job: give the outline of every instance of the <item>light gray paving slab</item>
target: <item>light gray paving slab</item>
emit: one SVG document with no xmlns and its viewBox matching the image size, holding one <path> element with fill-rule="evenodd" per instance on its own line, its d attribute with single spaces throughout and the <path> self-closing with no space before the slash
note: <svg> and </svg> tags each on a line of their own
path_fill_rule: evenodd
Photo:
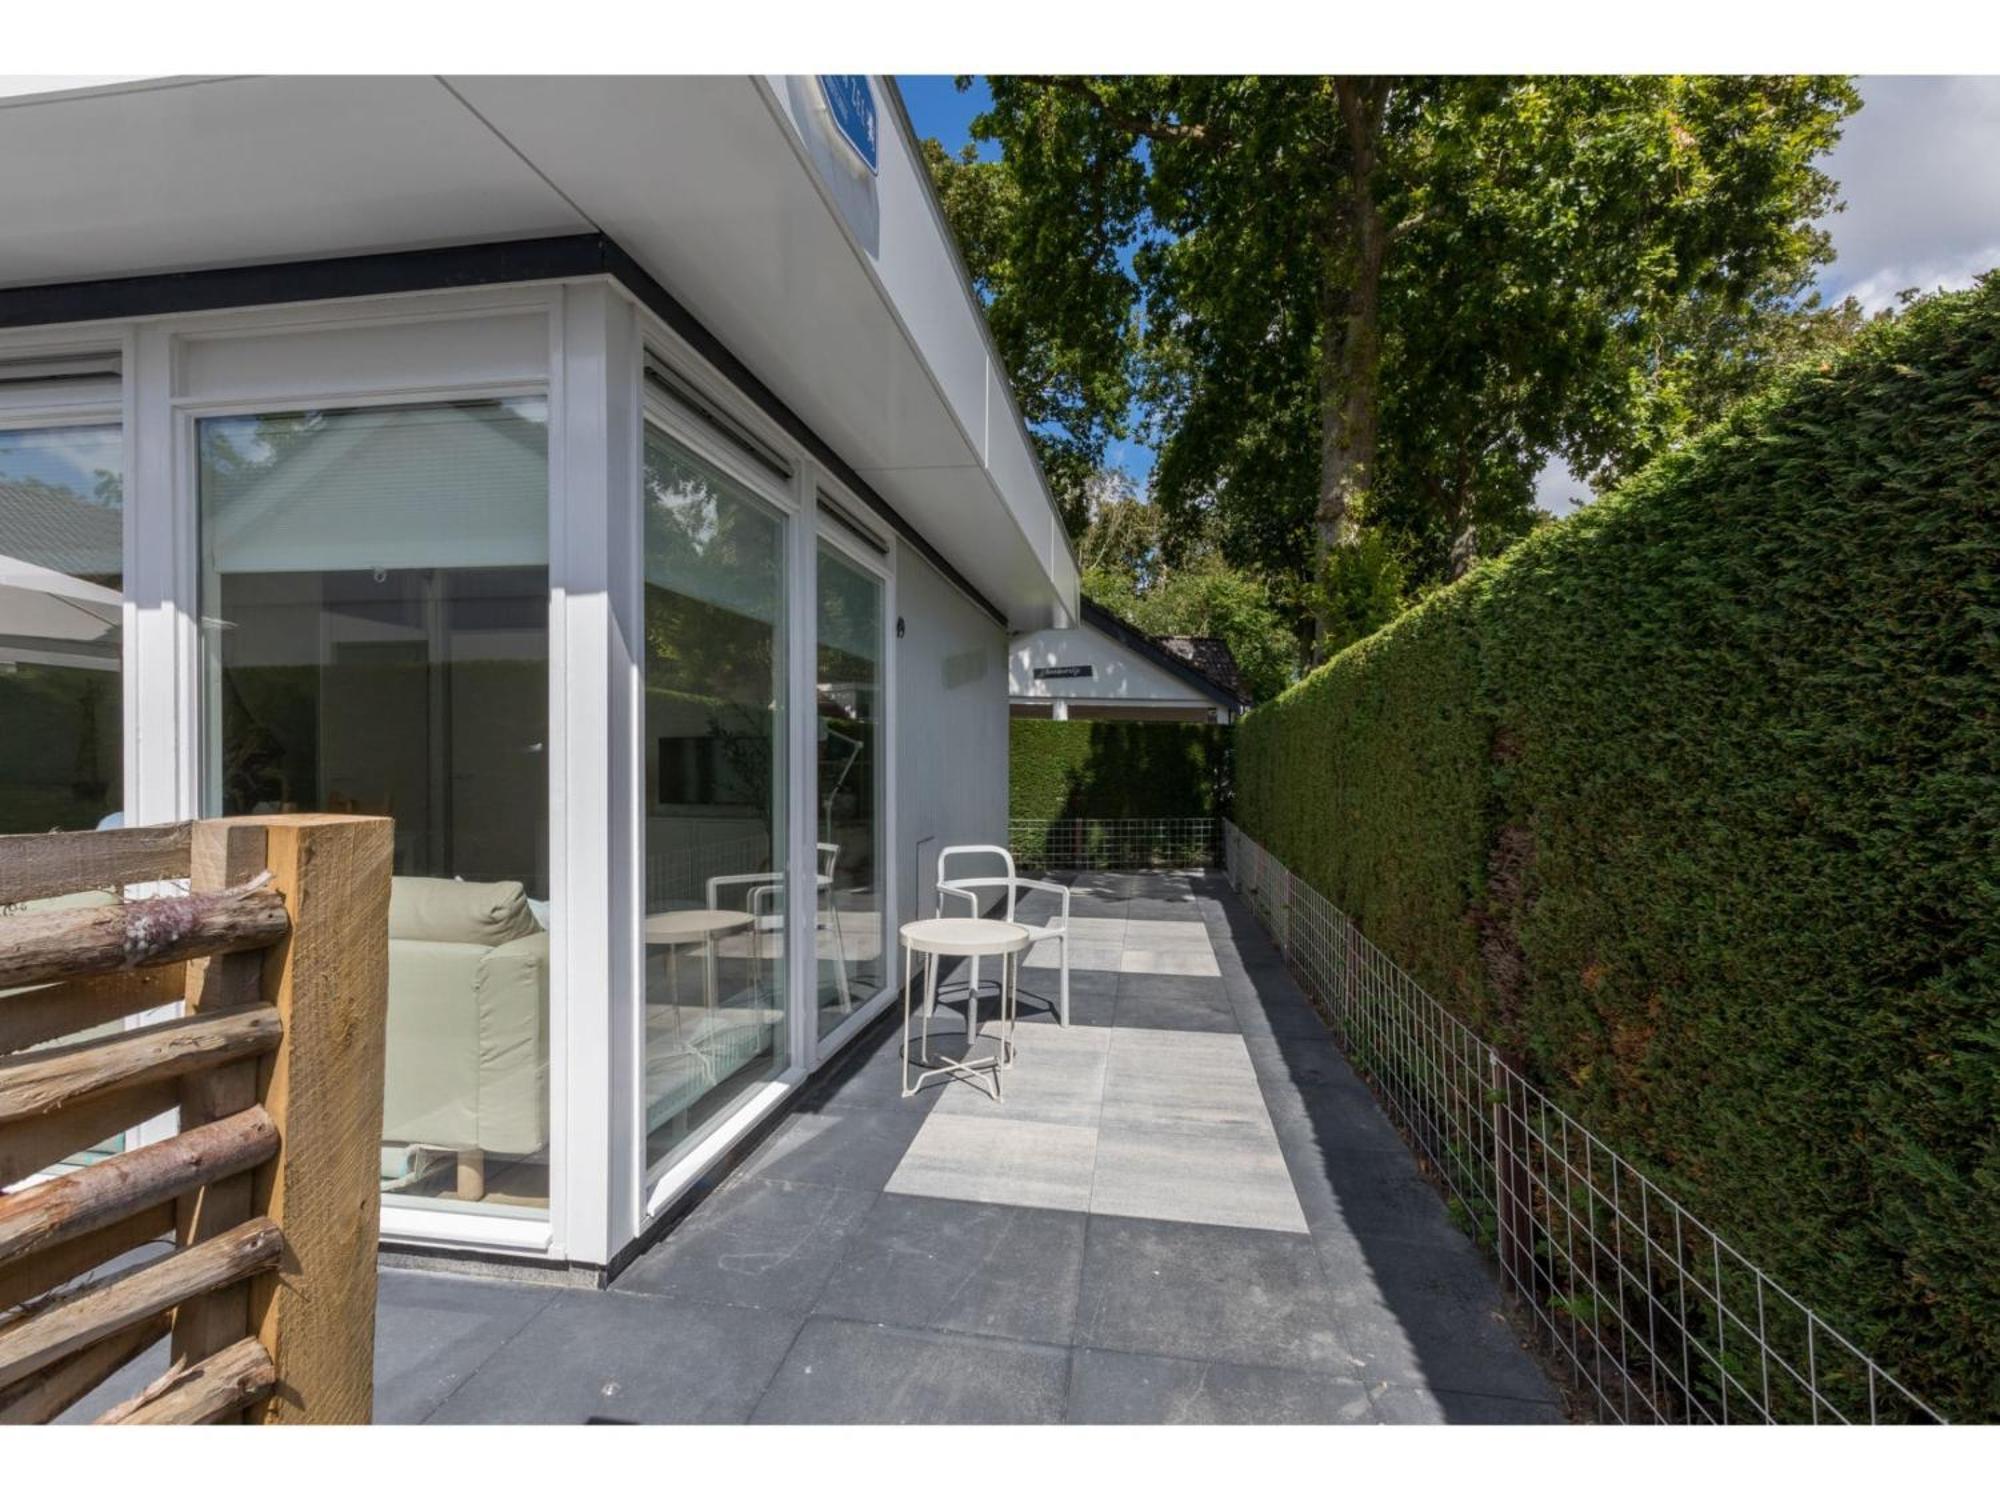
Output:
<svg viewBox="0 0 2000 1500">
<path fill-rule="evenodd" d="M 1254 1125 L 1189 1125 L 1172 1131 L 1104 1125 L 1099 1131 L 1090 1209 L 1095 1214 L 1278 1231 L 1304 1236 L 1309 1231 L 1276 1139 L 1267 1122 Z"/>
<path fill-rule="evenodd" d="M 1088 1209 L 1098 1134 L 1095 1127 L 932 1111 L 888 1184 L 888 1191 L 969 1201 L 1079 1211 Z"/>
<path fill-rule="evenodd" d="M 1095 1127 L 1101 1109 L 1111 1032 L 1110 1028 L 1070 1026 L 1015 1029 L 1016 1063 L 1004 1073 L 1002 1095 L 998 1101 L 972 1085 L 947 1090 L 937 1103 L 937 1114 Z M 984 1028 L 988 1036 L 999 1036 L 997 1023 Z"/>
<path fill-rule="evenodd" d="M 1135 948 L 1128 944 L 1121 953 L 1118 965 L 1121 973 L 1129 974 L 1180 975 L 1219 977 L 1220 971 L 1213 953 L 1205 949 L 1157 949 Z"/>
</svg>

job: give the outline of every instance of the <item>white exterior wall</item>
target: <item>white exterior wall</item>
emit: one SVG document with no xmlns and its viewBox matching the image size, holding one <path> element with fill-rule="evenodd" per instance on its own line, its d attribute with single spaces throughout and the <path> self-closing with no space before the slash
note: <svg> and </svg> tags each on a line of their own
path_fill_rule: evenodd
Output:
<svg viewBox="0 0 2000 1500">
<path fill-rule="evenodd" d="M 1016 637 L 1009 651 L 1009 696 L 1015 701 L 1187 708 L 1208 715 L 1219 707 L 1183 680 L 1131 652 L 1113 638 L 1093 628 L 1082 626 L 1072 629 L 1045 629 Z M 1035 668 L 1092 666 L 1089 677 L 1036 678 Z"/>
<path fill-rule="evenodd" d="M 1006 843 L 1009 726 L 1005 632 L 911 547 L 898 545 L 897 608 L 904 625 L 904 637 L 895 642 L 896 742 L 896 907 L 898 923 L 934 913 L 937 853 L 945 846 L 958 843 Z"/>
</svg>

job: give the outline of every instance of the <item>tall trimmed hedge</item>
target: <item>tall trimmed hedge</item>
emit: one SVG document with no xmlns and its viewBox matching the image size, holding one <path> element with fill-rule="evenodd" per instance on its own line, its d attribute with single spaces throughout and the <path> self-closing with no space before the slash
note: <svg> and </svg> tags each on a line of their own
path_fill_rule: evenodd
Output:
<svg viewBox="0 0 2000 1500">
<path fill-rule="evenodd" d="M 1228 808 L 1233 730 L 1229 726 L 1133 721 L 1015 719 L 1010 722 L 1010 818 L 1033 820 L 1203 817 L 1224 815 Z"/>
<path fill-rule="evenodd" d="M 1239 726 L 1237 820 L 1570 1106 L 1769 1271 L 1952 1416 L 2000 1419 L 2000 519 L 2000 276 L 1969 293 L 1919 305 L 1831 366 L 1800 372 L 1712 433 L 1348 650 Z"/>
</svg>

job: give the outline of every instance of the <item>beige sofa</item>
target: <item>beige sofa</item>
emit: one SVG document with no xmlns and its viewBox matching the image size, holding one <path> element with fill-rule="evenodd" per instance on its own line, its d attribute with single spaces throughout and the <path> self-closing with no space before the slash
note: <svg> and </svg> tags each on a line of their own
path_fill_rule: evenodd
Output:
<svg viewBox="0 0 2000 1500">
<path fill-rule="evenodd" d="M 394 1177 L 393 1163 L 424 1149 L 456 1153 L 458 1197 L 470 1201 L 486 1196 L 485 1156 L 528 1157 L 545 1151 L 549 1140 L 548 1073 L 549 941 L 518 882 L 479 883 L 399 876 L 392 881 L 389 921 L 390 987 L 383 1135 L 385 1182 Z"/>
</svg>

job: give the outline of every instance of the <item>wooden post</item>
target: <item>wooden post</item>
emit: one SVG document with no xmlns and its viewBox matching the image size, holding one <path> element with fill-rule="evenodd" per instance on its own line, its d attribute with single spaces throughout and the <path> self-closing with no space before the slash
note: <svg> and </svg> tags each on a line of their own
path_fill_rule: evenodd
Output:
<svg viewBox="0 0 2000 1500">
<path fill-rule="evenodd" d="M 267 837 L 263 827 L 225 820 L 199 822 L 191 832 L 190 889 L 197 894 L 246 885 L 265 873 Z M 175 1312 L 171 1350 L 175 1363 L 192 1366 L 251 1334 L 249 1284 L 237 1283 L 184 1304 Z M 191 1014 L 260 1002 L 265 954 L 249 952 L 192 960 L 187 965 L 186 1007 Z M 188 1131 L 251 1108 L 258 1100 L 259 1063 L 254 1058 L 187 1078 L 180 1093 L 181 1130 Z M 248 1172 L 208 1184 L 180 1199 L 177 1209 L 177 1239 L 183 1247 L 199 1243 L 252 1218 L 253 1178 Z M 241 1421 L 240 1412 L 226 1420 Z"/>
<path fill-rule="evenodd" d="M 250 1283 L 252 1328 L 277 1365 L 277 1388 L 249 1410 L 253 1423 L 367 1423 L 372 1417 L 380 1156 L 387 998 L 387 918 L 393 845 L 391 824 L 384 819 L 320 815 L 288 815 L 242 820 L 265 829 L 267 862 L 290 917 L 290 934 L 265 960 L 262 989 L 284 1017 L 284 1044 L 260 1067 L 259 1094 L 281 1133 L 280 1153 L 256 1172 L 252 1210 L 284 1225 L 285 1247 L 281 1268 Z"/>
</svg>

